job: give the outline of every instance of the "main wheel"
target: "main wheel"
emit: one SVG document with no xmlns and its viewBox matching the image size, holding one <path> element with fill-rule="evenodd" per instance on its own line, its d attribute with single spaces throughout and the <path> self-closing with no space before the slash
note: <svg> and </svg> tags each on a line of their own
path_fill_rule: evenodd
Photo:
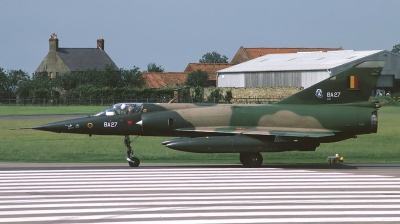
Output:
<svg viewBox="0 0 400 224">
<path fill-rule="evenodd" d="M 140 163 L 140 160 L 136 157 L 131 157 L 130 160 L 134 162 L 128 162 L 130 167 L 138 167 Z"/>
<path fill-rule="evenodd" d="M 239 159 L 240 159 L 241 164 L 245 165 L 244 164 L 247 158 L 248 154 L 249 153 L 240 153 Z"/>
<path fill-rule="evenodd" d="M 247 153 L 240 156 L 243 160 L 242 164 L 246 167 L 257 168 L 255 167 L 260 167 L 263 161 L 263 157 L 262 156 L 259 152 L 254 152 L 256 153 Z"/>
</svg>

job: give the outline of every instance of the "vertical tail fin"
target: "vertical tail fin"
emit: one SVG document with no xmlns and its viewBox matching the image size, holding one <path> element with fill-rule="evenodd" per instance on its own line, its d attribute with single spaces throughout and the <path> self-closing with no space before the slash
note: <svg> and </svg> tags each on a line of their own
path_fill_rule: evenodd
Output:
<svg viewBox="0 0 400 224">
<path fill-rule="evenodd" d="M 277 104 L 341 104 L 354 102 L 367 101 L 371 95 L 375 87 L 384 65 L 386 61 L 365 61 L 336 75 L 322 81 L 289 97 L 277 102 Z"/>
</svg>

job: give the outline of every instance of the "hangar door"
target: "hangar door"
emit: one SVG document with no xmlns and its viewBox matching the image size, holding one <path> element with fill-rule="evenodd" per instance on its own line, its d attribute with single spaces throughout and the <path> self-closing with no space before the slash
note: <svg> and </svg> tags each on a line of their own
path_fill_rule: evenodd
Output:
<svg viewBox="0 0 400 224">
<path fill-rule="evenodd" d="M 296 72 L 290 71 L 286 71 L 282 72 L 269 72 L 249 73 L 245 73 L 245 87 L 268 87 L 289 86 L 301 86 L 301 72 L 295 71 Z"/>
</svg>

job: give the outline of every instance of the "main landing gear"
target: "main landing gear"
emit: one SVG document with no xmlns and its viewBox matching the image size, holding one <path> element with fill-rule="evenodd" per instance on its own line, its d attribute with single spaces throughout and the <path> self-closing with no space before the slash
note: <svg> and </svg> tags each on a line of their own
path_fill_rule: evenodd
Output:
<svg viewBox="0 0 400 224">
<path fill-rule="evenodd" d="M 253 168 L 260 167 L 263 161 L 263 159 L 262 155 L 258 152 L 250 152 L 246 153 L 240 153 L 240 162 L 246 167 Z"/>
<path fill-rule="evenodd" d="M 124 141 L 124 143 L 127 148 L 127 154 L 126 159 L 128 162 L 130 167 L 138 167 L 140 163 L 140 160 L 136 157 L 130 157 L 133 152 L 132 150 L 131 143 L 136 140 L 139 136 L 135 137 L 131 142 L 129 135 L 126 135 Z"/>
</svg>

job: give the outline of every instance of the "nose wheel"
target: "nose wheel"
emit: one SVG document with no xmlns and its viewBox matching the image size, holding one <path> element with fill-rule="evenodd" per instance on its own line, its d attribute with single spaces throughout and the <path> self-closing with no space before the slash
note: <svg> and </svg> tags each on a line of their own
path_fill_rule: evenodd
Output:
<svg viewBox="0 0 400 224">
<path fill-rule="evenodd" d="M 131 154 L 133 154 L 133 149 L 132 151 L 131 143 L 136 140 L 139 136 L 136 136 L 131 142 L 129 135 L 126 135 L 124 141 L 124 143 L 127 149 L 127 153 L 126 160 L 127 160 L 130 167 L 138 167 L 140 163 L 140 160 L 136 157 L 131 157 Z"/>
</svg>

